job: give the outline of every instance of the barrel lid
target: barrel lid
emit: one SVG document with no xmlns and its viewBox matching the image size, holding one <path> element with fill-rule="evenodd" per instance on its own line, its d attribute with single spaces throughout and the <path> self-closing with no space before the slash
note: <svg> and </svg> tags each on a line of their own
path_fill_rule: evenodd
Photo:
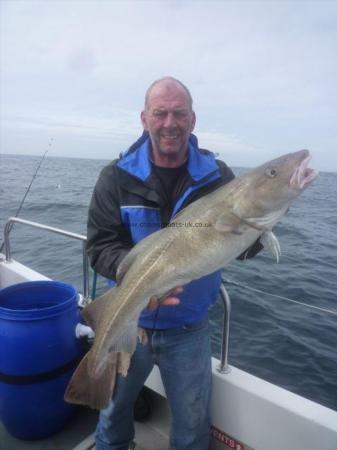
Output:
<svg viewBox="0 0 337 450">
<path fill-rule="evenodd" d="M 0 318 L 11 320 L 36 320 L 61 314 L 68 309 L 77 306 L 77 291 L 73 286 L 59 281 L 47 280 L 40 280 L 38 281 L 29 281 L 15 284 L 7 287 L 0 290 Z"/>
</svg>

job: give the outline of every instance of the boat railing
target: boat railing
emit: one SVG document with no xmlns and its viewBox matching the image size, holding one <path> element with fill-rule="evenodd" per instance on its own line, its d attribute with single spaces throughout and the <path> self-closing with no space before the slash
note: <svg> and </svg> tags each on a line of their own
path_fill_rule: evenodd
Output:
<svg viewBox="0 0 337 450">
<path fill-rule="evenodd" d="M 50 226 L 35 222 L 22 219 L 15 217 L 10 217 L 7 222 L 5 226 L 4 233 L 5 255 L 5 261 L 10 262 L 12 258 L 11 255 L 10 237 L 10 233 L 13 227 L 14 223 L 19 223 L 24 225 L 54 233 L 60 235 L 77 240 L 82 241 L 82 251 L 83 259 L 82 257 L 83 275 L 83 291 L 84 303 L 89 297 L 89 264 L 88 257 L 86 251 L 86 236 Z"/>
<path fill-rule="evenodd" d="M 82 246 L 83 256 L 82 260 L 83 272 L 83 306 L 89 301 L 89 263 L 86 251 L 86 236 L 50 226 L 16 217 L 10 217 L 5 226 L 4 233 L 5 255 L 5 261 L 9 263 L 12 259 L 11 254 L 10 237 L 10 233 L 13 227 L 14 223 L 17 223 L 53 233 L 77 240 L 82 241 Z M 220 373 L 225 374 L 229 373 L 230 370 L 228 362 L 229 341 L 231 302 L 227 290 L 222 283 L 220 290 L 220 293 L 224 307 L 224 311 L 222 337 L 222 344 L 220 362 L 218 369 Z"/>
<path fill-rule="evenodd" d="M 223 374 L 228 374 L 230 371 L 230 367 L 228 363 L 229 346 L 230 326 L 231 304 L 230 298 L 228 293 L 223 283 L 222 282 L 220 289 L 220 295 L 223 302 L 224 310 L 223 320 L 222 335 L 222 343 L 221 350 L 220 363 L 218 369 L 219 372 Z"/>
</svg>

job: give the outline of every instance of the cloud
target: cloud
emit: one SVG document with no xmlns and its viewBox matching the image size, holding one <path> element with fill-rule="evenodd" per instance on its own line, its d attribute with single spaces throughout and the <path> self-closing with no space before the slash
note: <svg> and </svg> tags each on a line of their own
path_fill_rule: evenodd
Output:
<svg viewBox="0 0 337 450">
<path fill-rule="evenodd" d="M 97 65 L 95 56 L 94 52 L 87 48 L 81 48 L 75 50 L 69 55 L 67 63 L 68 66 L 71 71 L 79 72 L 92 73 Z"/>
<path fill-rule="evenodd" d="M 80 152 L 83 141 L 81 135 L 100 140 L 109 138 L 109 133 L 131 139 L 139 133 L 139 116 L 146 88 L 155 79 L 168 74 L 178 77 L 187 84 L 193 94 L 199 128 L 206 147 L 234 147 L 233 155 L 246 154 L 246 161 L 258 161 L 266 148 L 272 154 L 282 148 L 302 147 L 304 141 L 316 146 L 318 153 L 328 152 L 333 165 L 337 168 L 334 145 L 336 134 L 334 126 L 337 70 L 336 51 L 337 33 L 336 29 L 337 5 L 333 2 L 267 2 L 263 1 L 229 2 L 203 2 L 95 1 L 2 2 L 0 45 L 2 117 L 7 120 L 3 127 L 8 152 L 17 147 L 15 140 L 21 128 L 27 132 L 30 123 L 39 140 L 37 123 L 53 132 L 72 135 L 72 151 Z M 15 130 L 8 122 L 16 117 L 25 118 Z M 95 149 L 94 156 L 106 155 Z"/>
</svg>

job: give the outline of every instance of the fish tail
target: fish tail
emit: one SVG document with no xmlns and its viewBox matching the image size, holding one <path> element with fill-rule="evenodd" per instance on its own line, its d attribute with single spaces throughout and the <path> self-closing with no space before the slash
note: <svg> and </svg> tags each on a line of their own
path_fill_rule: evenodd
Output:
<svg viewBox="0 0 337 450">
<path fill-rule="evenodd" d="M 107 407 L 112 397 L 118 369 L 118 353 L 110 353 L 109 357 L 104 367 L 97 376 L 93 377 L 90 368 L 90 363 L 91 349 L 84 357 L 75 371 L 66 389 L 64 397 L 65 401 L 72 403 L 86 405 L 94 409 L 103 409 Z"/>
<path fill-rule="evenodd" d="M 107 407 L 112 397 L 112 396 L 118 372 L 124 376 L 127 375 L 131 357 L 137 345 L 137 322 L 140 311 L 140 307 L 136 309 L 135 313 L 124 326 L 115 336 L 109 344 L 107 342 L 107 337 L 101 329 L 107 309 L 113 318 L 118 312 L 119 303 L 113 301 L 118 292 L 119 288 L 114 288 L 109 291 L 93 302 L 82 311 L 82 315 L 90 326 L 96 333 L 95 341 L 93 347 L 83 358 L 74 373 L 66 389 L 64 398 L 66 402 L 78 404 L 87 405 L 94 409 L 103 409 Z M 119 323 L 115 324 L 116 329 Z"/>
</svg>

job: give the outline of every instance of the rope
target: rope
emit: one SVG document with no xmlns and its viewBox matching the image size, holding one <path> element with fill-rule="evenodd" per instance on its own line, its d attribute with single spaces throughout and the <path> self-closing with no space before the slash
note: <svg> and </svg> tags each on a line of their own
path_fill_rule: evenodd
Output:
<svg viewBox="0 0 337 450">
<path fill-rule="evenodd" d="M 229 284 L 230 284 L 250 290 L 256 292 L 265 294 L 272 297 L 293 303 L 318 311 L 331 314 L 337 316 L 337 311 L 335 310 L 331 310 L 312 305 L 299 301 L 295 300 L 282 296 L 270 293 L 242 284 L 238 283 L 238 282 L 223 278 L 223 281 Z"/>
</svg>

